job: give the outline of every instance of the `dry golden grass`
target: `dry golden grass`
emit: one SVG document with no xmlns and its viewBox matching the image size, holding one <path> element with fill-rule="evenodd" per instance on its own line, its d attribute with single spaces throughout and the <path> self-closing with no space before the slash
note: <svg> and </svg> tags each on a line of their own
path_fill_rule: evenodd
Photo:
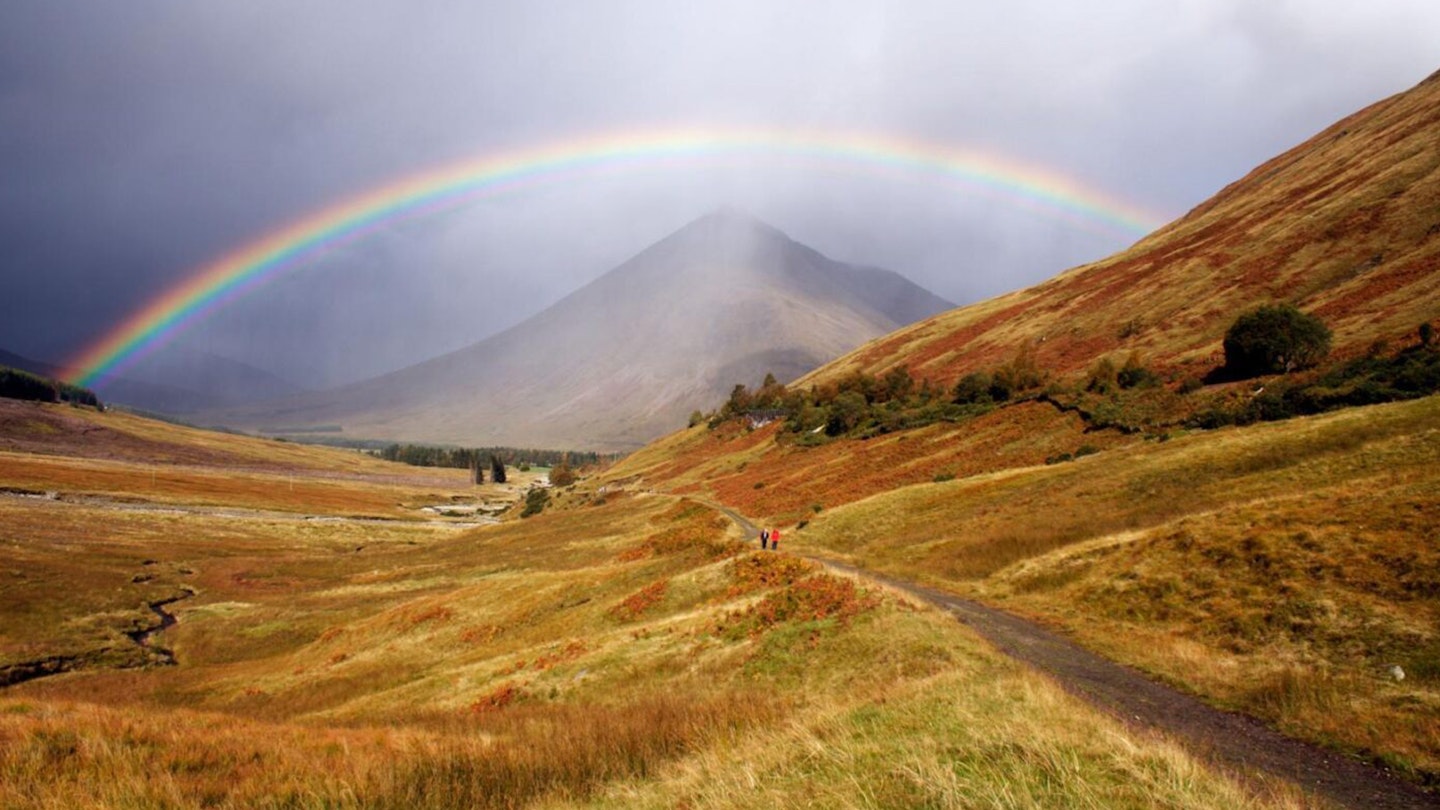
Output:
<svg viewBox="0 0 1440 810">
<path fill-rule="evenodd" d="M 0 487 L 21 491 L 161 504 L 283 511 L 314 515 L 379 517 L 419 519 L 418 507 L 447 502 L 454 496 L 477 497 L 477 490 L 466 486 L 464 479 L 398 484 L 345 478 L 329 479 L 297 472 L 281 473 L 233 469 L 0 453 Z"/>
<path fill-rule="evenodd" d="M 876 796 L 940 795 L 940 787 L 897 788 L 896 772 L 939 773 L 989 762 L 963 786 L 1001 796 L 1014 772 L 1025 772 L 1029 793 L 1058 802 L 1069 796 L 1121 807 L 1155 787 L 1119 777 L 1141 772 L 1186 806 L 1237 806 L 1237 789 L 1154 741 L 1131 738 L 1094 713 L 1032 682 L 945 617 L 789 557 L 747 552 L 728 521 L 707 507 L 666 497 L 561 490 L 542 516 L 474 530 L 413 522 L 310 521 L 265 514 L 126 508 L 112 501 L 131 494 L 119 482 L 135 462 L 24 458 L 3 473 L 41 488 L 92 492 L 112 500 L 77 502 L 0 498 L 0 607 L 6 616 L 3 662 L 107 650 L 71 673 L 10 686 L 0 700 L 0 807 L 493 807 L 614 801 L 614 791 L 690 797 L 694 791 L 666 774 L 726 771 L 718 783 L 737 784 L 755 765 L 730 759 L 732 752 L 846 730 L 840 759 L 852 780 L 876 784 Z M 164 497 L 186 507 L 216 502 L 277 510 L 289 498 L 210 469 L 174 470 Z M 296 474 L 306 510 L 351 510 L 371 489 L 392 504 L 410 497 L 404 487 Z M 147 662 L 123 632 L 147 617 L 146 603 L 189 590 L 195 595 L 169 606 L 180 620 L 153 641 L 174 651 L 180 666 L 114 669 Z M 919 759 L 901 753 L 918 717 L 944 705 L 967 725 L 990 723 L 989 735 L 941 743 L 951 726 L 932 729 Z M 807 764 L 790 757 L 777 759 L 766 792 L 784 804 L 804 804 L 813 788 Z M 1041 716 L 1055 718 L 1091 732 L 1046 735 Z M 1060 785 L 1046 757 L 1069 769 Z M 1017 688 L 1029 696 L 1018 701 L 997 698 Z"/>
<path fill-rule="evenodd" d="M 1086 434 L 1081 419 L 1043 403 L 1027 402 L 959 424 L 942 423 L 865 440 L 842 440 L 812 448 L 776 444 L 777 425 L 748 433 L 732 423 L 711 432 L 702 426 L 672 435 L 624 459 L 605 472 L 604 479 L 618 485 L 653 486 L 681 493 L 703 493 L 749 515 L 783 525 L 813 519 L 817 506 L 822 510 L 853 502 L 876 493 L 933 481 L 937 476 L 966 477 L 993 470 L 1040 465 L 1047 457 L 1073 452 L 1085 444 L 1104 449 L 1137 443 L 1141 439 L 1112 432 Z"/>
<path fill-rule="evenodd" d="M 1009 808 L 1320 807 L 1290 787 L 1271 783 L 1262 800 L 1214 778 L 1181 750 L 1160 740 L 1141 738 L 1113 721 L 1084 718 L 1074 700 L 1049 682 L 988 659 L 978 665 L 829 702 L 788 725 L 745 736 L 667 766 L 653 780 L 626 780 L 610 787 L 599 802 L 545 802 L 544 807 L 706 808 L 795 807 L 858 808 L 930 807 L 941 808 L 1005 807 Z"/>
<path fill-rule="evenodd" d="M 186 427 L 115 411 L 99 412 L 92 409 L 65 405 L 0 399 L 0 451 L 161 464 L 202 465 L 232 469 L 301 470 L 339 474 L 388 476 L 421 475 L 419 470 L 379 460 L 358 451 L 305 445 Z M 463 471 L 431 471 L 432 476 L 463 478 Z"/>
<path fill-rule="evenodd" d="M 1440 636 L 1440 556 L 1432 541 L 1440 503 L 1440 396 L 1417 401 L 1131 445 L 1065 464 L 1014 470 L 900 489 L 821 514 L 803 531 L 789 535 L 796 547 L 847 558 L 861 565 L 980 594 L 1063 624 L 1081 640 L 1117 659 L 1143 666 L 1219 702 L 1268 718 L 1290 733 L 1358 750 L 1430 778 L 1440 770 L 1440 678 L 1436 658 Z M 1392 663 L 1410 673 L 1402 683 L 1387 679 Z"/>
</svg>

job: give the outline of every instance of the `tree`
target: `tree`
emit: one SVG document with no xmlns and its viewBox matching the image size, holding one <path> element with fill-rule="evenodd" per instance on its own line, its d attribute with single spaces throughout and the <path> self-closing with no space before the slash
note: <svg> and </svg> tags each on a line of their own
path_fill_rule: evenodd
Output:
<svg viewBox="0 0 1440 810">
<path fill-rule="evenodd" d="M 471 468 L 474 484 L 478 486 L 484 483 L 484 470 L 477 459 L 472 460 Z"/>
<path fill-rule="evenodd" d="M 1329 353 L 1331 333 L 1320 319 L 1299 310 L 1290 303 L 1265 305 L 1239 316 L 1226 333 L 1223 344 L 1226 359 L 1225 367 L 1231 375 L 1240 378 L 1276 373 L 1282 373 L 1314 366 Z"/>
<path fill-rule="evenodd" d="M 868 413 L 868 404 L 864 396 L 859 391 L 844 391 L 838 395 L 830 406 L 827 424 L 826 433 L 833 436 L 846 433 L 855 428 Z"/>
<path fill-rule="evenodd" d="M 550 498 L 548 490 L 538 487 L 529 490 L 525 497 L 525 505 L 520 514 L 520 518 L 526 518 L 541 513 L 549 503 Z"/>
<path fill-rule="evenodd" d="M 490 459 L 491 465 L 491 478 L 494 483 L 506 483 L 506 475 L 505 466 L 498 456 L 492 454 Z"/>
<path fill-rule="evenodd" d="M 963 377 L 956 385 L 953 392 L 953 402 L 962 405 L 991 403 L 992 399 L 990 391 L 993 381 L 990 374 L 983 372 L 971 372 Z"/>
<path fill-rule="evenodd" d="M 552 468 L 549 474 L 549 480 L 552 485 L 558 487 L 564 487 L 575 483 L 577 476 L 569 464 L 568 458 L 563 458 L 560 462 Z"/>
<path fill-rule="evenodd" d="M 896 366 L 886 373 L 881 384 L 880 398 L 887 400 L 902 400 L 910 396 L 914 392 L 915 382 L 906 366 Z"/>
</svg>

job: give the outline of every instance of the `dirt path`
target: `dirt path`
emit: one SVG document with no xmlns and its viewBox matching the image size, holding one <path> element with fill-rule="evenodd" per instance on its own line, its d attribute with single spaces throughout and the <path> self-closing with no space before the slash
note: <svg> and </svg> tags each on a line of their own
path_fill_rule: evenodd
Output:
<svg viewBox="0 0 1440 810">
<path fill-rule="evenodd" d="M 1342 807 L 1379 810 L 1440 807 L 1440 796 L 1430 795 L 1384 770 L 1282 735 L 1250 716 L 1222 711 L 1091 652 L 1029 620 L 948 593 L 821 558 L 811 558 L 833 569 L 861 576 L 915 596 L 946 611 L 981 634 L 1003 652 L 1048 675 L 1068 691 L 1113 714 L 1131 726 L 1159 731 L 1184 745 L 1192 753 L 1243 779 L 1263 774 L 1280 777 Z M 759 529 L 741 515 L 712 502 L 749 537 L 758 537 Z"/>
</svg>

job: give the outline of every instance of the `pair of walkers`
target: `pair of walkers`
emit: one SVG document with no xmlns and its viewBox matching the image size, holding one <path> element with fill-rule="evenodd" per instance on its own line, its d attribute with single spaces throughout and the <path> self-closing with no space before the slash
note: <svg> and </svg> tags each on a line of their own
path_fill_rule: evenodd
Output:
<svg viewBox="0 0 1440 810">
<path fill-rule="evenodd" d="M 780 537 L 780 531 L 766 528 L 762 530 L 760 536 L 762 546 L 762 550 L 768 549 L 773 550 L 778 550 L 778 545 Z"/>
</svg>

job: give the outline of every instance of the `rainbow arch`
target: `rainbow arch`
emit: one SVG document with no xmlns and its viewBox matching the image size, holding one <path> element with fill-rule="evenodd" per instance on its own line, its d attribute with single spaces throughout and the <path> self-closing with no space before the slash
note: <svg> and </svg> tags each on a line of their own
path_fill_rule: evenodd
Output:
<svg viewBox="0 0 1440 810">
<path fill-rule="evenodd" d="M 202 267 L 143 306 L 77 353 L 66 365 L 66 380 L 79 385 L 97 385 L 161 346 L 188 327 L 271 278 L 398 220 L 421 216 L 558 175 L 598 168 L 698 159 L 754 157 L 877 167 L 944 179 L 1080 222 L 1139 237 L 1159 226 L 1164 218 L 1041 167 L 1017 163 L 999 156 L 915 140 L 883 136 L 752 129 L 734 130 L 708 129 L 621 133 L 487 155 L 424 171 L 372 189 L 279 228 Z"/>
</svg>

